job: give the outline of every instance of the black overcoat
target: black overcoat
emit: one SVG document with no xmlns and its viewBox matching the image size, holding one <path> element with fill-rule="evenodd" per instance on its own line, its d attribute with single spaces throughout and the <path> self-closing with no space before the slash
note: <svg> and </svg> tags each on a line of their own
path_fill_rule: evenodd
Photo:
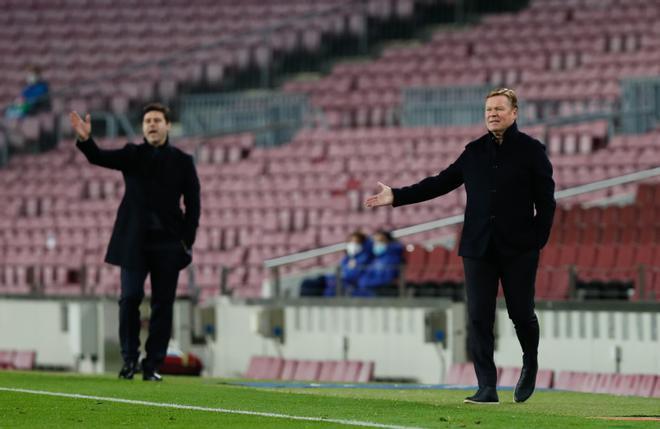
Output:
<svg viewBox="0 0 660 429">
<path fill-rule="evenodd" d="M 172 238 L 182 245 L 177 249 L 180 254 L 178 268 L 183 268 L 191 262 L 192 254 L 191 250 L 194 243 L 200 215 L 200 186 L 192 156 L 167 143 L 157 149 L 144 141 L 140 144 L 129 143 L 119 149 L 100 149 L 91 137 L 86 141 L 77 141 L 76 145 L 92 164 L 121 171 L 125 184 L 125 191 L 119 207 L 105 258 L 105 262 L 127 268 L 140 268 L 145 266 L 145 256 L 144 247 L 150 213 L 155 214 L 163 227 Z M 181 207 L 181 197 L 185 207 L 185 213 Z"/>
<path fill-rule="evenodd" d="M 414 185 L 393 189 L 394 207 L 428 200 L 445 194 L 465 184 L 467 201 L 459 252 L 460 256 L 476 258 L 484 256 L 490 239 L 494 239 L 497 250 L 510 256 L 535 249 L 541 249 L 548 241 L 555 208 L 553 170 L 545 151 L 545 146 L 537 140 L 519 131 L 515 123 L 505 131 L 502 145 L 498 144 L 492 134 L 488 133 L 467 145 L 457 160 L 437 175 L 426 178 Z"/>
</svg>

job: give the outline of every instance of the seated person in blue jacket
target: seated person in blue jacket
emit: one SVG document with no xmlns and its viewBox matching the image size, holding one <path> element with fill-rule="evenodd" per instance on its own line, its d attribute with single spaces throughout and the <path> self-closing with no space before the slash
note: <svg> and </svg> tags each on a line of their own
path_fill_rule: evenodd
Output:
<svg viewBox="0 0 660 429">
<path fill-rule="evenodd" d="M 5 115 L 8 119 L 18 119 L 33 115 L 41 112 L 50 110 L 49 84 L 41 77 L 41 69 L 37 66 L 32 65 L 27 68 L 26 72 L 26 86 L 22 89 L 21 94 L 12 105 L 7 108 Z"/>
<path fill-rule="evenodd" d="M 358 287 L 353 292 L 353 296 L 358 296 L 369 297 L 382 295 L 385 289 L 393 289 L 389 286 L 395 286 L 399 275 L 401 266 L 404 261 L 402 244 L 394 239 L 388 231 L 379 230 L 373 236 L 372 250 L 374 257 L 360 276 L 358 282 Z"/>
<path fill-rule="evenodd" d="M 337 274 L 342 282 L 342 291 L 341 295 L 350 295 L 352 291 L 356 289 L 358 284 L 358 280 L 362 273 L 366 268 L 372 257 L 371 248 L 371 243 L 367 236 L 358 230 L 350 234 L 346 243 L 346 253 L 341 261 L 338 269 L 338 273 L 331 273 L 304 280 L 301 286 L 300 292 L 300 296 L 337 296 Z"/>
</svg>

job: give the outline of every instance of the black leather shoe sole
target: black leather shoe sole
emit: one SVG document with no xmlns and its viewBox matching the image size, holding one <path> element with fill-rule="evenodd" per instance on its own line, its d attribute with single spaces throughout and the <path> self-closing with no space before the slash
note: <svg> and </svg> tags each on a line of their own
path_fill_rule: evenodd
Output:
<svg viewBox="0 0 660 429">
<path fill-rule="evenodd" d="M 465 403 L 481 405 L 499 405 L 500 403 L 499 401 L 495 402 L 485 402 L 472 400 L 468 398 L 465 398 L 463 402 Z"/>
</svg>

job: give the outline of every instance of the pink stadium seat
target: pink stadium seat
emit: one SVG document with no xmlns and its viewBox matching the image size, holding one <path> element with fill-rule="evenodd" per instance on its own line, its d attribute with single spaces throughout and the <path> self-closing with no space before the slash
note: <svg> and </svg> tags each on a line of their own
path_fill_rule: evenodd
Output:
<svg viewBox="0 0 660 429">
<path fill-rule="evenodd" d="M 335 373 L 339 363 L 338 361 L 321 361 L 321 367 L 320 372 L 318 377 L 318 381 L 322 381 L 326 382 L 331 381 L 337 381 L 336 378 Z"/>
<path fill-rule="evenodd" d="M 294 375 L 298 364 L 298 360 L 290 360 L 288 359 L 284 361 L 284 362 L 281 374 L 280 375 L 280 379 L 283 380 L 292 380 L 294 379 Z"/>
<path fill-rule="evenodd" d="M 364 363 L 360 361 L 345 361 L 343 360 L 338 362 L 334 372 L 333 381 L 338 382 L 357 382 L 361 369 Z"/>
<path fill-rule="evenodd" d="M 601 373 L 598 377 L 595 388 L 594 393 L 610 393 L 617 374 L 607 373 Z"/>
<path fill-rule="evenodd" d="M 283 359 L 279 358 L 263 356 L 253 356 L 250 361 L 248 369 L 245 375 L 246 378 L 259 379 L 279 379 L 284 363 Z"/>
<path fill-rule="evenodd" d="M 654 387 L 660 382 L 660 376 L 647 374 L 645 374 L 640 376 L 640 379 L 637 385 L 637 389 L 634 391 L 633 395 L 645 397 L 651 397 L 654 391 Z"/>
<path fill-rule="evenodd" d="M 321 362 L 318 361 L 300 360 L 295 370 L 293 379 L 297 381 L 318 381 L 321 368 Z"/>
<path fill-rule="evenodd" d="M 375 363 L 372 361 L 362 361 L 362 364 L 360 368 L 359 372 L 355 381 L 357 382 L 364 383 L 370 382 L 374 379 Z"/>
<path fill-rule="evenodd" d="M 450 368 L 449 372 L 447 373 L 447 377 L 444 384 L 460 384 L 462 374 L 466 365 L 469 365 L 469 363 L 454 363 Z"/>
<path fill-rule="evenodd" d="M 36 351 L 16 351 L 13 358 L 12 365 L 14 369 L 21 370 L 30 370 L 34 368 L 36 357 Z"/>
<path fill-rule="evenodd" d="M 656 398 L 660 398 L 660 376 L 656 375 L 656 379 L 653 390 L 650 396 L 651 397 Z"/>
<path fill-rule="evenodd" d="M 463 368 L 463 372 L 461 373 L 461 377 L 458 384 L 469 386 L 477 386 L 478 382 L 474 368 L 473 363 L 467 363 Z"/>
<path fill-rule="evenodd" d="M 563 390 L 571 390 L 572 386 L 572 381 L 574 377 L 574 371 L 560 371 L 557 375 L 553 388 Z"/>
<path fill-rule="evenodd" d="M 498 386 L 508 387 L 512 387 L 516 385 L 520 376 L 521 367 L 505 367 L 500 369 L 501 373 L 498 379 Z"/>
<path fill-rule="evenodd" d="M 554 387 L 553 384 L 554 371 L 547 369 L 539 369 L 536 379 L 536 386 L 539 388 L 550 388 Z"/>
<path fill-rule="evenodd" d="M 13 361 L 15 352 L 13 351 L 6 351 L 0 350 L 0 368 L 3 369 L 12 368 L 13 366 Z"/>
</svg>

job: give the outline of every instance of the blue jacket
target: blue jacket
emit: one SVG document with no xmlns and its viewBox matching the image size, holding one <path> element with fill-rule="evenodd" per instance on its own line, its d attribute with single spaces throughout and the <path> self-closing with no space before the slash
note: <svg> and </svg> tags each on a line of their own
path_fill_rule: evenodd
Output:
<svg viewBox="0 0 660 429">
<path fill-rule="evenodd" d="M 403 263 L 403 247 L 401 243 L 393 241 L 389 243 L 386 250 L 383 254 L 375 256 L 361 276 L 358 283 L 358 287 L 359 293 L 356 295 L 365 296 L 371 296 L 374 294 L 373 289 L 391 284 L 398 278 L 401 264 Z"/>
<path fill-rule="evenodd" d="M 358 286 L 359 280 L 370 263 L 373 257 L 371 243 L 368 239 L 362 246 L 362 250 L 354 256 L 345 255 L 340 263 L 340 274 L 342 282 L 342 288 L 345 290 L 355 290 Z M 336 296 L 336 279 L 334 274 L 328 274 L 326 277 L 326 288 L 324 292 L 325 296 Z"/>
</svg>

